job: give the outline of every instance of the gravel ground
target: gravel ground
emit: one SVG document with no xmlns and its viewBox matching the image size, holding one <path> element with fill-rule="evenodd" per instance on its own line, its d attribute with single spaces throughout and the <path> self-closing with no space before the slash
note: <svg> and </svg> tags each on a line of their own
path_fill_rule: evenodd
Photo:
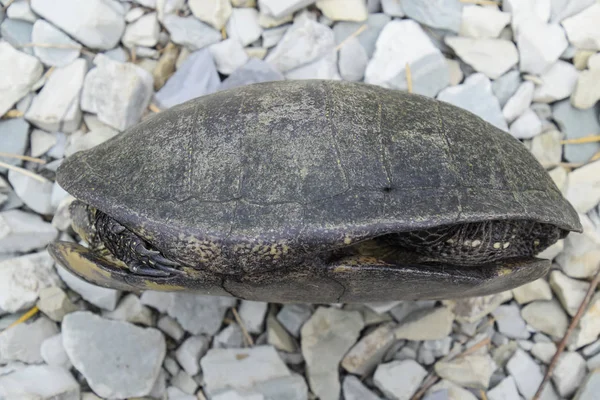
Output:
<svg viewBox="0 0 600 400">
<path fill-rule="evenodd" d="M 0 156 L 0 313 L 0 399 L 117 399 L 137 397 L 178 400 L 373 399 L 409 399 L 418 392 L 426 399 L 531 399 L 600 265 L 600 141 L 564 142 L 600 133 L 600 3 L 593 0 L 504 0 L 498 7 L 493 1 L 369 0 L 209 0 L 0 0 L 0 152 L 33 157 L 33 161 Z M 339 79 L 365 82 L 420 93 L 463 107 L 520 139 L 546 169 L 580 215 L 584 230 L 551 247 L 541 255 L 554 260 L 551 274 L 517 289 L 491 296 L 451 301 L 394 302 L 358 305 L 326 304 L 302 305 L 269 304 L 225 298 L 152 292 L 125 293 L 89 285 L 54 263 L 44 248 L 55 239 L 77 240 L 70 228 L 68 205 L 73 199 L 54 182 L 55 170 L 64 157 L 99 144 L 150 115 L 193 98 L 227 88 L 263 81 L 308 78 Z M 600 292 L 596 292 L 570 339 L 541 398 L 591 400 L 600 394 Z"/>
</svg>

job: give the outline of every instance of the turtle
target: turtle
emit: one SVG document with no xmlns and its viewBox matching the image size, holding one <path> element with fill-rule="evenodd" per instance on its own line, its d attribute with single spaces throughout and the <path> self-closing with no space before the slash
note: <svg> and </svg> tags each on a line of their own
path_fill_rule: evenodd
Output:
<svg viewBox="0 0 600 400">
<path fill-rule="evenodd" d="M 205 95 L 150 116 L 102 144 L 67 157 L 57 170 L 56 182 L 74 198 L 70 208 L 73 229 L 85 242 L 55 241 L 47 248 L 57 262 L 76 275 L 96 285 L 127 291 L 151 290 L 192 293 L 280 303 L 358 303 L 395 300 L 450 299 L 499 293 L 538 279 L 548 272 L 551 262 L 536 255 L 570 233 L 582 231 L 578 215 L 545 170 L 518 139 L 463 108 L 422 95 L 360 82 L 311 79 L 254 83 Z"/>
</svg>

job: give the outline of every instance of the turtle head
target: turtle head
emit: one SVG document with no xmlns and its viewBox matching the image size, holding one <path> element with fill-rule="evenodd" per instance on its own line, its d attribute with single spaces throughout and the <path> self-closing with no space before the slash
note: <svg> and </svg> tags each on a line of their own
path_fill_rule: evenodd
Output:
<svg viewBox="0 0 600 400">
<path fill-rule="evenodd" d="M 92 247 L 96 247 L 100 246 L 100 239 L 95 228 L 95 224 L 97 209 L 79 200 L 76 200 L 71 203 L 69 211 L 71 215 L 72 221 L 71 225 L 74 231 L 86 242 Z"/>
</svg>

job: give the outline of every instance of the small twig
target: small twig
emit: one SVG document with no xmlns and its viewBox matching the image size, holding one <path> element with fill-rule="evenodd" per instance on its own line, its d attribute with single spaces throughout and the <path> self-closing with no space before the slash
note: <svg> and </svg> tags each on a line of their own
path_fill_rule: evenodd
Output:
<svg viewBox="0 0 600 400">
<path fill-rule="evenodd" d="M 21 111 L 16 109 L 11 109 L 4 114 L 4 117 L 9 118 L 19 118 L 23 116 L 25 114 Z"/>
<path fill-rule="evenodd" d="M 486 338 L 481 340 L 481 341 L 470 347 L 463 352 L 459 354 L 455 357 L 453 358 L 461 358 L 475 352 L 481 348 L 491 343 L 491 339 L 488 337 Z"/>
<path fill-rule="evenodd" d="M 545 386 L 551 377 L 560 356 L 563 352 L 568 340 L 584 313 L 594 294 L 597 287 L 600 282 L 600 268 L 599 268 L 590 284 L 586 294 L 570 324 L 565 334 L 557 347 L 557 349 L 550 363 L 542 381 L 538 388 L 538 389 L 532 400 L 538 400 L 543 392 Z"/>
<path fill-rule="evenodd" d="M 413 89 L 412 84 L 412 76 L 410 66 L 408 62 L 407 62 L 405 67 L 406 75 L 407 87 L 408 93 L 412 93 Z"/>
<path fill-rule="evenodd" d="M 45 160 L 38 158 L 22 155 L 14 154 L 10 153 L 0 152 L 0 157 L 11 158 L 19 159 L 33 162 L 41 164 L 45 164 L 46 162 Z"/>
<path fill-rule="evenodd" d="M 368 28 L 368 24 L 363 24 L 355 31 L 347 37 L 335 47 L 335 51 L 339 51 L 351 38 L 356 37 L 358 36 Z"/>
<path fill-rule="evenodd" d="M 223 40 L 227 39 L 227 35 L 226 28 L 224 25 L 221 29 L 221 33 L 222 37 Z"/>
<path fill-rule="evenodd" d="M 5 163 L 0 161 L 0 167 L 2 167 L 19 172 L 23 174 L 39 181 L 43 183 L 45 183 L 49 182 L 48 180 L 39 175 L 25 169 L 12 165 Z"/>
<path fill-rule="evenodd" d="M 134 63 L 137 61 L 137 56 L 136 49 L 137 48 L 133 47 L 130 50 L 130 52 L 131 62 Z"/>
<path fill-rule="evenodd" d="M 196 397 L 200 400 L 207 400 L 201 388 L 196 394 Z"/>
<path fill-rule="evenodd" d="M 569 139 L 563 140 L 559 143 L 561 144 L 582 144 L 589 143 L 600 142 L 600 135 L 592 135 L 588 136 L 574 139 Z"/>
<path fill-rule="evenodd" d="M 233 307 L 232 310 L 234 316 L 237 322 L 241 329 L 246 342 L 247 342 L 249 346 L 254 346 L 254 343 L 246 328 L 237 311 L 235 307 Z"/>
<path fill-rule="evenodd" d="M 20 324 L 26 321 L 35 315 L 39 310 L 37 306 L 35 306 L 32 308 L 24 314 L 18 319 L 14 322 L 10 324 L 7 328 L 8 329 Z"/>
<path fill-rule="evenodd" d="M 152 103 L 148 106 L 148 107 L 150 111 L 154 112 L 155 113 L 160 113 L 161 111 L 161 110 L 156 104 Z"/>
<path fill-rule="evenodd" d="M 42 43 L 27 43 L 25 44 L 24 44 L 17 46 L 23 48 L 32 47 L 47 48 L 62 49 L 66 49 L 81 50 L 83 46 L 79 45 L 62 44 Z"/>
<path fill-rule="evenodd" d="M 481 388 L 480 393 L 481 400 L 488 400 L 487 396 L 484 390 L 482 390 Z"/>
</svg>

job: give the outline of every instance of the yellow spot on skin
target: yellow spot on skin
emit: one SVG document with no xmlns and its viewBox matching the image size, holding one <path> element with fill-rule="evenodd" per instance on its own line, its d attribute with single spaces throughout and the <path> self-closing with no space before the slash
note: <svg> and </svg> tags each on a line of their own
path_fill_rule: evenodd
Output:
<svg viewBox="0 0 600 400">
<path fill-rule="evenodd" d="M 540 241 L 536 239 L 535 241 L 534 239 L 534 246 L 539 246 L 540 245 Z"/>
<path fill-rule="evenodd" d="M 345 266 L 338 266 L 334 268 L 333 272 L 335 273 L 339 273 L 348 272 L 353 270 L 354 269 L 348 266 L 344 265 Z"/>
<path fill-rule="evenodd" d="M 350 237 L 345 237 L 344 240 L 344 244 L 348 245 L 351 244 L 352 241 Z"/>
<path fill-rule="evenodd" d="M 509 247 L 510 245 L 510 243 L 509 242 L 505 242 L 503 245 L 504 250 L 505 249 Z"/>
<path fill-rule="evenodd" d="M 502 268 L 498 270 L 498 273 L 497 273 L 499 277 L 504 276 L 506 276 L 512 273 L 512 270 L 509 268 Z"/>
<path fill-rule="evenodd" d="M 446 242 L 446 243 L 451 244 L 455 243 L 454 242 L 454 240 L 452 239 L 448 239 Z"/>
<path fill-rule="evenodd" d="M 500 249 L 501 245 L 501 243 L 497 242 L 493 244 L 493 248 L 496 249 Z"/>
<path fill-rule="evenodd" d="M 482 243 L 481 240 L 474 240 L 472 243 L 472 247 L 476 247 L 480 245 Z"/>
<path fill-rule="evenodd" d="M 143 280 L 144 288 L 157 291 L 182 291 L 186 290 L 186 288 L 182 286 L 178 285 L 168 284 L 161 283 L 150 280 Z"/>
<path fill-rule="evenodd" d="M 469 240 L 465 240 L 463 244 L 465 246 L 471 246 L 471 241 Z"/>
</svg>

